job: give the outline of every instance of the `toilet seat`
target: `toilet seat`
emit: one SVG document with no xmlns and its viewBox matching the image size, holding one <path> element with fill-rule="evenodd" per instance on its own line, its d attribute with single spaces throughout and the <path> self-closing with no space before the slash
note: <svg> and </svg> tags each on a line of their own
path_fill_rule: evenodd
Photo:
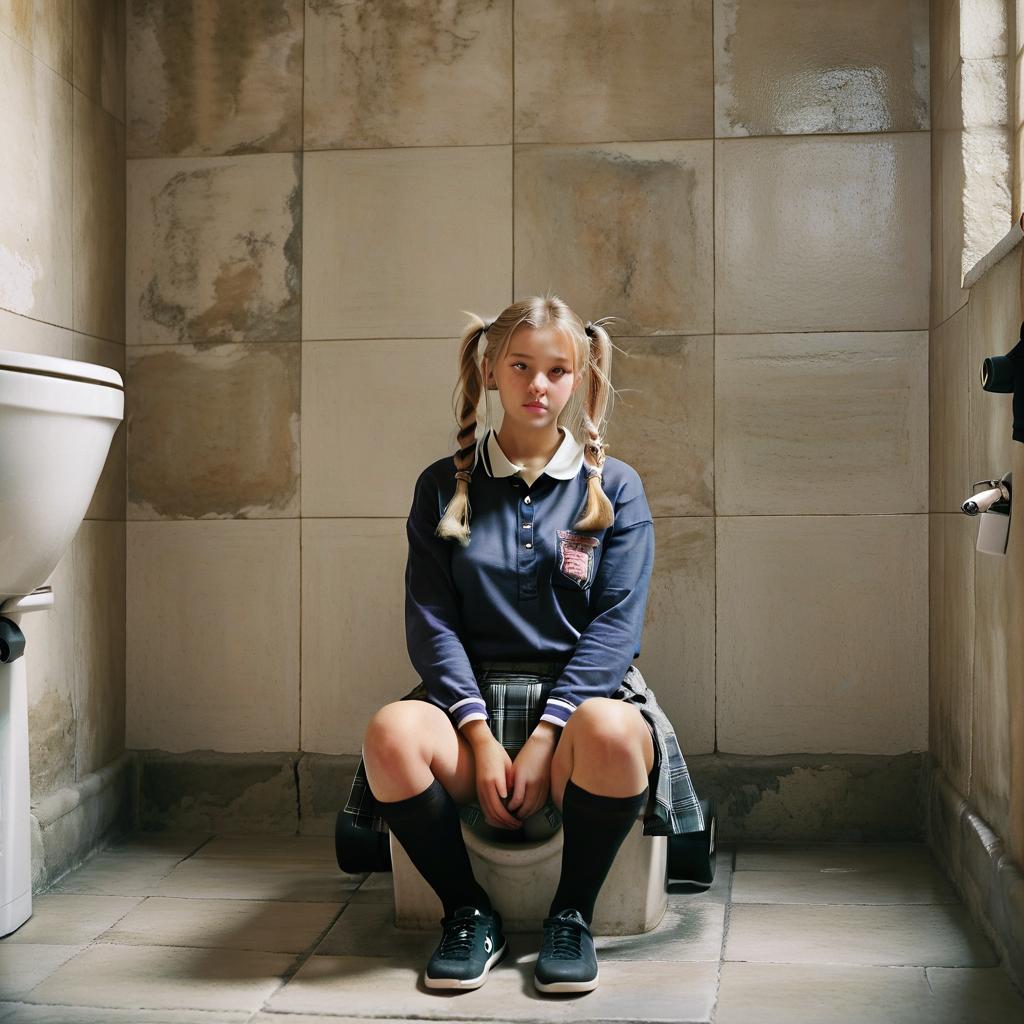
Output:
<svg viewBox="0 0 1024 1024">
<path fill-rule="evenodd" d="M 0 369 L 36 375 L 103 385 L 123 390 L 123 381 L 121 376 L 115 369 L 86 362 L 59 357 L 53 357 L 39 354 L 0 350 Z"/>
</svg>

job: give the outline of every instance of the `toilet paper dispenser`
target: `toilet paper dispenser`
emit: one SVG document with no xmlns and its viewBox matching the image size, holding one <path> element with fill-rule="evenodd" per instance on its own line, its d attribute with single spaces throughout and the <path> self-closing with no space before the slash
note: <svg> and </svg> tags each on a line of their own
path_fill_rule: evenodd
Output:
<svg viewBox="0 0 1024 1024">
<path fill-rule="evenodd" d="M 963 513 L 980 518 L 976 550 L 988 553 L 1005 556 L 1008 541 L 1012 498 L 1012 473 L 1007 473 L 1003 478 L 977 481 L 972 484 L 972 494 L 961 506 Z"/>
</svg>

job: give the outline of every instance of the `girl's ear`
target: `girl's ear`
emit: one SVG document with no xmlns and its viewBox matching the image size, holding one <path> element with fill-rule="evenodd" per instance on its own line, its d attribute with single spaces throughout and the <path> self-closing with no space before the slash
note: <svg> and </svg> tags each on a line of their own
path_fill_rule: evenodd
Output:
<svg viewBox="0 0 1024 1024">
<path fill-rule="evenodd" d="M 493 374 L 488 364 L 488 360 L 486 356 L 482 357 L 481 369 L 484 380 L 484 386 L 489 389 L 497 387 L 495 380 L 494 382 Z"/>
</svg>

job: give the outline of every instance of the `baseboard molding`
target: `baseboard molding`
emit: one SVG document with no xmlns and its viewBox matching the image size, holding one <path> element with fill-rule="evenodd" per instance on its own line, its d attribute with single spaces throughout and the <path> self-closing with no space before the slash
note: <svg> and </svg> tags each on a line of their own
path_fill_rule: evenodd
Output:
<svg viewBox="0 0 1024 1024">
<path fill-rule="evenodd" d="M 925 841 L 926 789 L 921 753 L 894 755 L 815 755 L 750 756 L 722 754 L 688 756 L 687 762 L 698 796 L 716 798 L 719 840 L 846 842 Z M 358 756 L 309 753 L 227 754 L 204 752 L 173 754 L 147 750 L 136 752 L 140 758 L 140 827 L 150 829 L 201 830 L 287 834 L 333 835 L 336 815 L 347 797 Z"/>
<path fill-rule="evenodd" d="M 32 891 L 37 893 L 47 888 L 63 875 L 79 866 L 97 850 L 137 827 L 137 795 L 139 759 L 133 751 L 125 751 L 102 768 L 87 775 L 73 785 L 61 788 L 30 808 Z"/>
<path fill-rule="evenodd" d="M 929 783 L 927 838 L 928 844 L 977 922 L 993 943 L 1014 983 L 1024 990 L 1024 875 L 1005 849 L 1003 841 L 975 811 L 951 782 L 939 763 L 929 753 L 926 767 Z"/>
</svg>

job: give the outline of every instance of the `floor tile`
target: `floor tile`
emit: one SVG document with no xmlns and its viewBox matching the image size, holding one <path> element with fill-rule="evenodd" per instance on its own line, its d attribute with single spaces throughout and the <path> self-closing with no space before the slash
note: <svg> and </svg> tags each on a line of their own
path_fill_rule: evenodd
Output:
<svg viewBox="0 0 1024 1024">
<path fill-rule="evenodd" d="M 0 1019 L 6 1024 L 246 1024 L 252 1017 L 249 1011 L 151 1010 L 133 1008 L 127 1009 L 57 1005 L 18 1003 L 12 1004 L 10 1014 L 6 1017 L 0 1004 Z M 290 1018 L 287 1024 L 297 1024 Z M 276 1018 L 277 1024 L 282 1024 L 280 1018 Z"/>
<path fill-rule="evenodd" d="M 543 996 L 532 984 L 535 954 L 508 959 L 493 971 L 481 989 L 451 994 L 428 990 L 421 984 L 422 964 L 407 960 L 388 960 L 373 957 L 315 956 L 308 959 L 290 981 L 272 997 L 265 1009 L 290 1013 L 327 1013 L 343 1007 L 351 1015 L 452 1020 L 559 1021 L 633 1020 L 654 1021 L 709 1021 L 717 985 L 718 961 L 683 963 L 667 971 L 663 963 L 602 963 L 598 989 L 579 996 Z"/>
<path fill-rule="evenodd" d="M 109 844 L 103 852 L 116 854 L 177 856 L 182 859 L 191 855 L 204 846 L 212 837 L 212 833 L 202 832 L 147 831 L 140 830 Z"/>
<path fill-rule="evenodd" d="M 0 940 L 0 945 L 26 942 L 44 944 L 87 944 L 115 924 L 145 898 L 140 896 L 121 896 L 41 893 L 32 897 L 32 916 L 14 932 Z"/>
<path fill-rule="evenodd" d="M 316 949 L 317 955 L 355 955 L 373 957 L 401 957 L 425 964 L 441 937 L 440 924 L 436 929 L 424 930 L 397 929 L 394 924 L 394 910 L 390 904 L 379 902 L 349 903 L 338 920 Z"/>
<path fill-rule="evenodd" d="M 161 879 L 170 873 L 182 860 L 178 856 L 123 854 L 101 852 L 85 864 L 64 876 L 48 889 L 46 893 L 72 893 L 94 895 L 146 896 L 153 893 Z"/>
<path fill-rule="evenodd" d="M 304 861 L 283 861 L 271 863 L 254 858 L 231 859 L 226 857 L 192 857 L 181 862 L 154 886 L 154 895 L 194 898 L 259 899 L 341 903 L 347 900 L 358 884 L 359 876 L 343 875 L 337 867 Z"/>
<path fill-rule="evenodd" d="M 960 903 L 959 896 L 937 868 L 926 867 L 855 871 L 810 869 L 804 870 L 742 870 L 735 873 L 731 895 L 733 903 L 810 904 L 916 904 Z"/>
<path fill-rule="evenodd" d="M 102 935 L 100 941 L 122 944 L 202 947 L 284 953 L 300 953 L 308 949 L 331 924 L 339 910 L 334 903 L 191 898 L 150 897 Z"/>
<path fill-rule="evenodd" d="M 768 964 L 732 962 L 723 964 L 715 1024 L 794 1024 L 803 1020 L 819 1024 L 1003 1024 L 1024 1019 L 1024 999 L 1014 989 L 1002 968 L 970 969 L 928 968 L 908 967 L 883 967 L 830 964 Z M 946 976 L 937 983 L 935 971 Z"/>
<path fill-rule="evenodd" d="M 62 965 L 84 949 L 83 945 L 8 943 L 0 947 L 0 1000 L 18 1000 Z"/>
<path fill-rule="evenodd" d="M 324 864 L 330 866 L 336 873 L 341 874 L 338 864 L 334 837 L 295 835 L 282 836 L 270 835 L 239 835 L 223 834 L 215 837 L 198 849 L 195 856 L 201 859 L 217 857 L 235 860 L 251 859 Z M 363 880 L 364 875 L 351 876 Z"/>
<path fill-rule="evenodd" d="M 280 985 L 283 977 L 296 959 L 291 955 L 245 951 L 132 946 L 97 943 L 61 966 L 22 998 L 25 1002 L 155 1009 L 247 1010 L 255 1013 Z"/>
<path fill-rule="evenodd" d="M 729 961 L 785 963 L 821 963 L 870 964 L 882 966 L 993 966 L 999 962 L 993 948 L 962 905 L 842 906 L 735 904 L 731 910 L 724 958 Z"/>
</svg>

